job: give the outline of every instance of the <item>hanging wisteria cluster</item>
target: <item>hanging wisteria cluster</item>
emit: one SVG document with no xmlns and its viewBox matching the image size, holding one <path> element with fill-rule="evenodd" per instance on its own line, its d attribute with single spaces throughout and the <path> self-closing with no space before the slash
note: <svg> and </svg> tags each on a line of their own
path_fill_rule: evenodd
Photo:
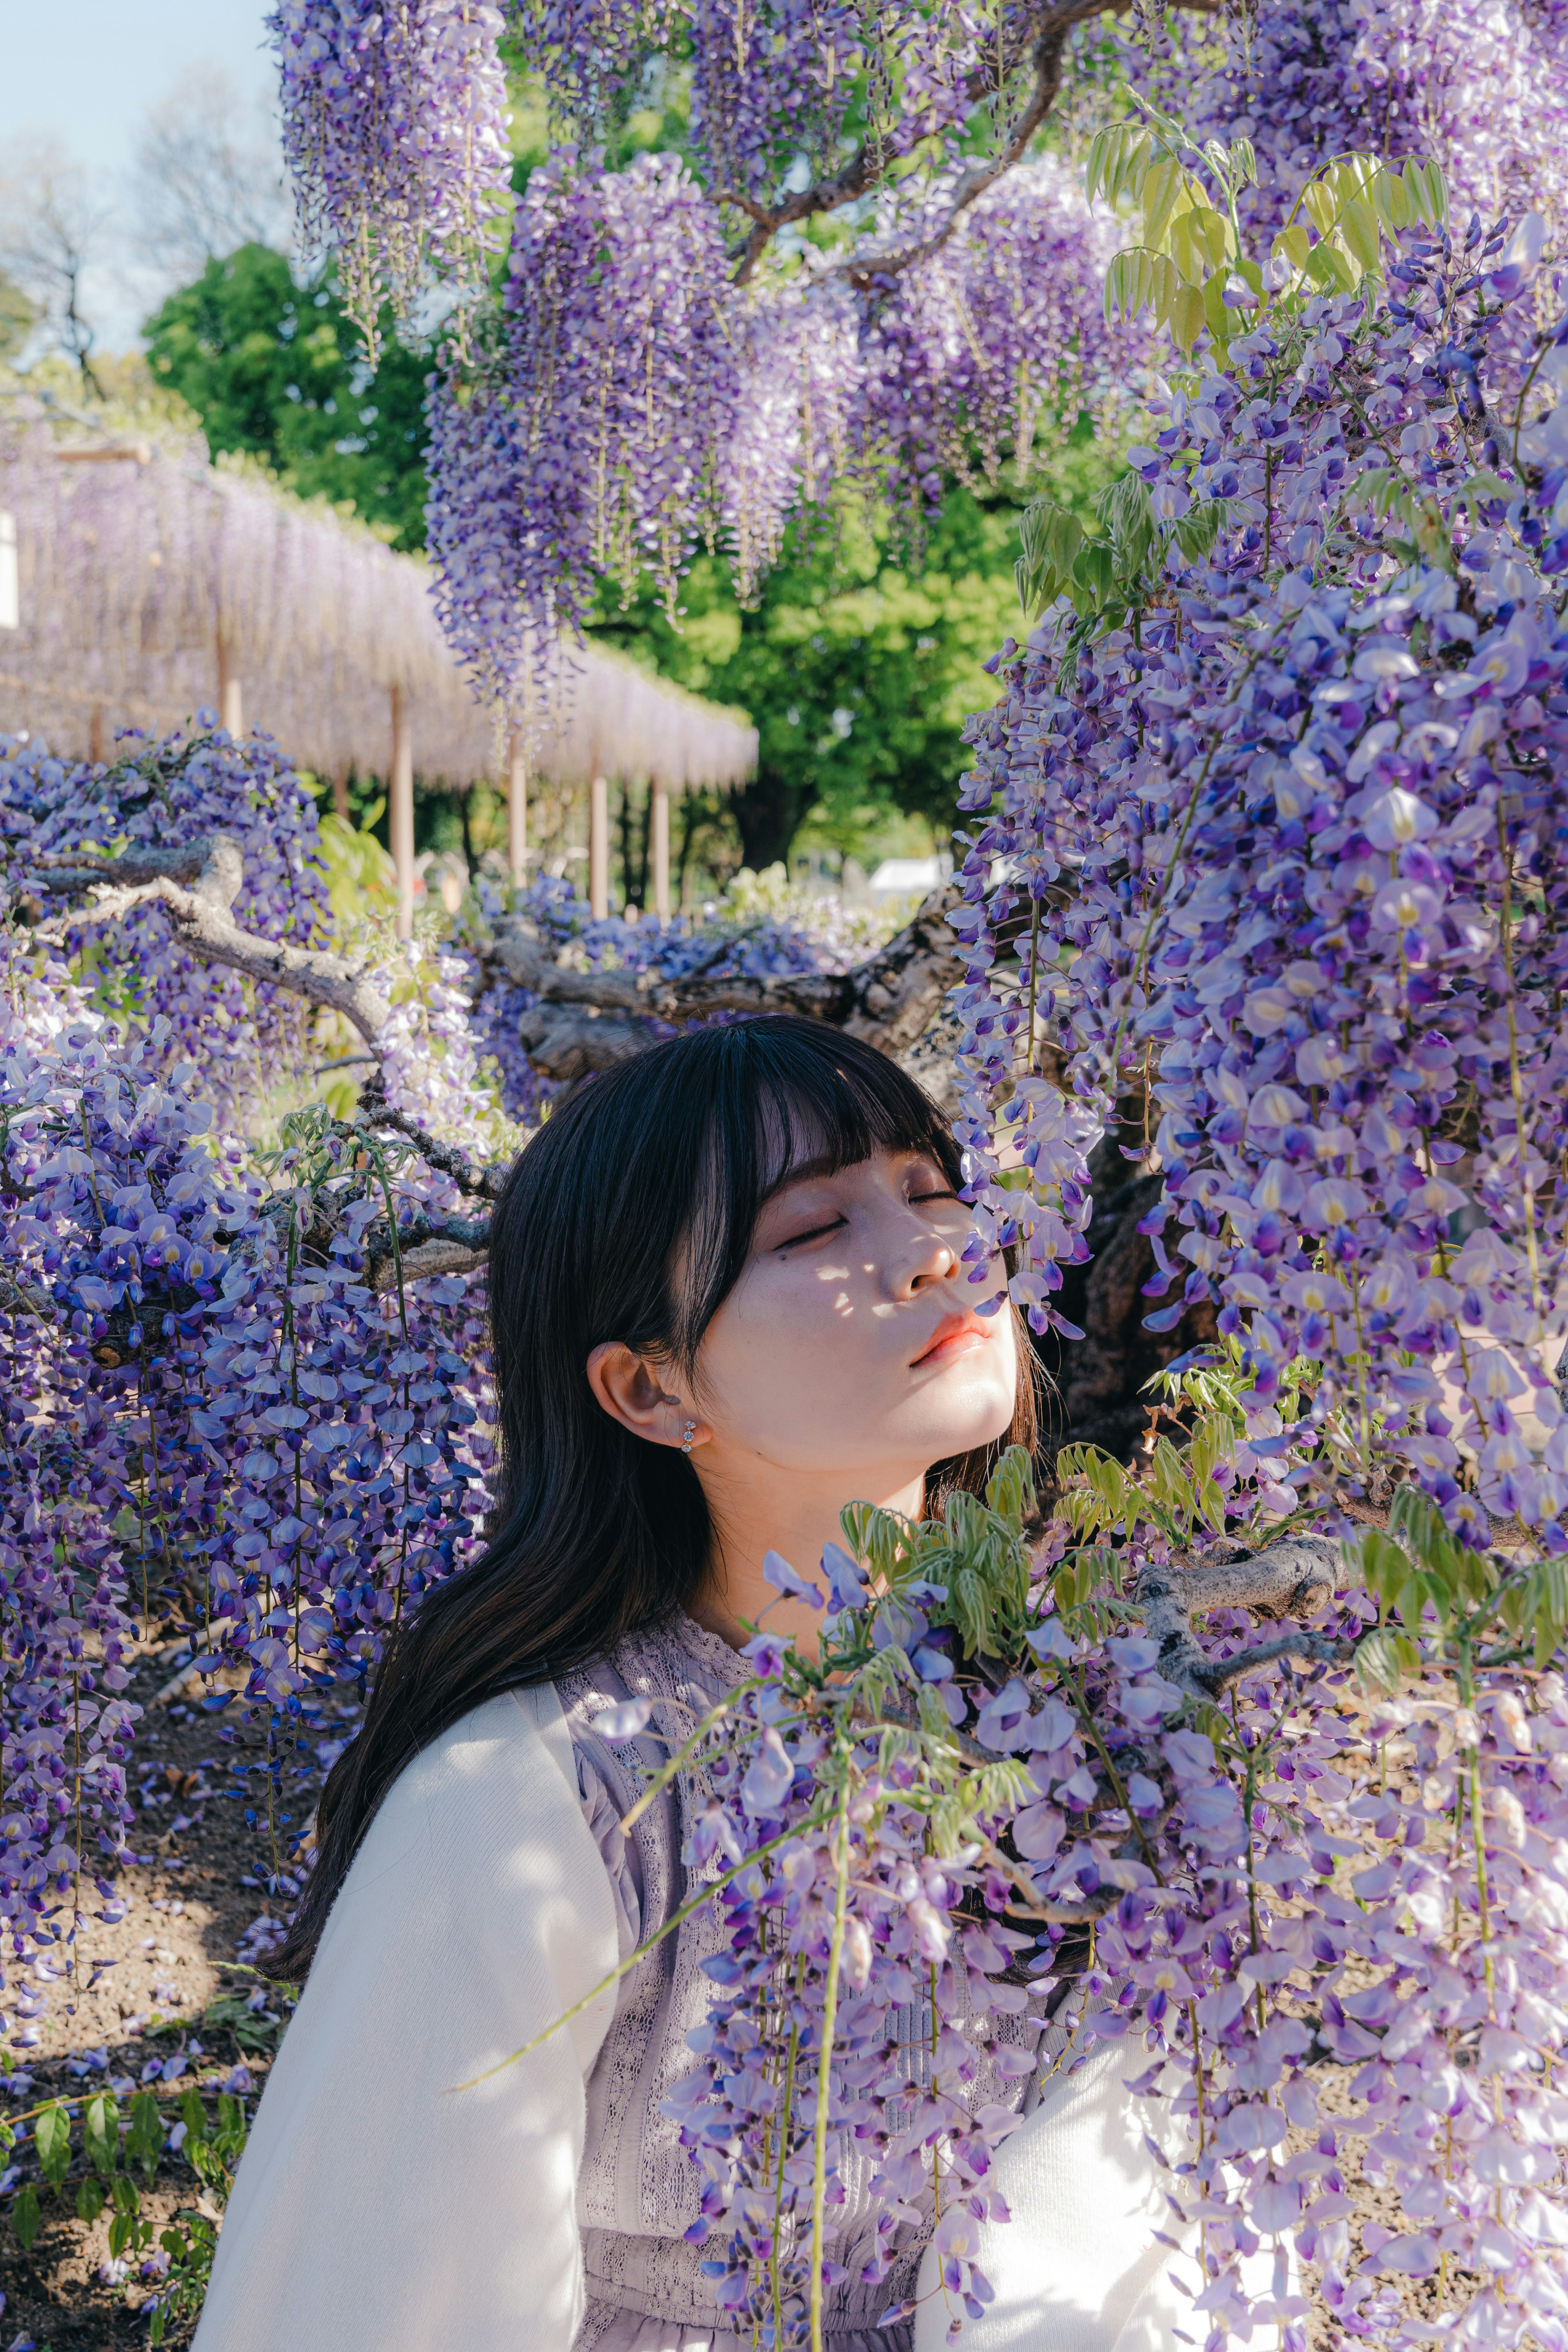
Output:
<svg viewBox="0 0 1568 2352">
<path fill-rule="evenodd" d="M 417 267 L 417 206 L 388 212 L 378 193 L 390 153 L 417 152 L 433 217 L 478 221 L 498 199 L 491 146 L 451 134 L 453 123 L 493 118 L 497 45 L 503 34 L 543 80 L 562 136 L 519 199 L 502 303 L 475 337 L 467 308 L 432 392 L 431 521 L 440 605 L 452 644 L 486 692 L 521 705 L 557 614 L 579 622 L 604 581 L 622 588 L 645 566 L 677 611 L 680 573 L 703 536 L 731 554 L 743 595 L 778 553 L 787 519 L 847 484 L 892 504 L 915 536 L 945 480 L 1014 461 L 1022 478 L 1082 405 L 1106 418 L 1142 382 L 1146 339 L 1097 314 L 1108 226 L 1038 142 L 1061 89 L 1087 77 L 1103 30 L 1077 0 L 984 15 L 942 0 L 899 12 L 849 6 L 518 3 L 510 12 L 465 12 L 466 65 L 439 31 L 456 10 L 410 5 L 395 17 L 325 11 L 277 17 L 287 114 L 308 204 L 353 269 L 405 278 Z M 1195 141 L 1251 131 L 1260 171 L 1241 208 L 1256 226 L 1278 227 L 1314 172 L 1349 149 L 1437 155 L 1460 202 L 1491 216 L 1523 195 L 1553 220 L 1563 215 L 1565 137 L 1562 12 L 1506 0 L 1459 9 L 1321 0 L 1321 5 L 1176 14 L 1167 32 L 1142 14 L 1120 47 L 1129 84 L 1180 104 Z M 690 80 L 689 163 L 644 155 L 611 173 L 596 142 L 625 107 L 645 100 L 652 76 Z M 395 137 L 383 132 L 359 60 L 384 50 L 397 92 Z M 437 277 L 468 268 L 435 228 L 418 250 Z"/>
<path fill-rule="evenodd" d="M 215 726 L 210 709 L 189 734 L 156 739 L 127 735 L 114 765 L 92 767 L 51 756 L 47 748 L 0 743 L 0 886 L 9 890 L 42 856 L 85 850 L 148 850 L 189 843 L 226 830 L 237 839 L 244 856 L 244 886 L 234 908 L 238 921 L 258 933 L 310 946 L 323 939 L 328 917 L 325 880 L 317 848 L 315 810 L 288 760 L 270 739 L 257 737 L 242 748 Z M 198 961 L 179 943 L 162 907 L 134 908 L 119 928 L 110 954 L 91 929 L 64 932 L 59 942 L 91 1013 L 131 1020 L 145 1034 L 160 1017 L 164 1026 L 154 1065 L 165 1073 L 182 1061 L 204 1070 L 205 1091 L 226 1124 L 235 1124 L 243 1105 L 267 1089 L 262 1072 L 296 1066 L 302 1052 L 301 1007 L 297 999 L 249 991 L 237 974 Z M 28 912 L 47 911 L 34 899 Z"/>
<path fill-rule="evenodd" d="M 430 548 L 439 573 L 438 600 L 455 646 L 494 690 L 510 687 L 526 665 L 526 643 L 550 645 L 558 620 L 579 625 L 590 610 L 596 579 L 610 576 L 628 589 L 646 562 L 670 590 L 704 532 L 716 525 L 713 455 L 727 438 L 735 396 L 734 369 L 722 322 L 723 257 L 715 214 L 676 159 L 642 156 L 624 173 L 608 173 L 568 148 L 535 172 L 517 211 L 496 363 L 475 394 L 460 371 L 435 406 Z"/>
<path fill-rule="evenodd" d="M 35 2046 L 51 1984 L 72 1986 L 92 1919 L 119 1917 L 113 1874 L 135 1852 L 127 1773 L 140 1709 L 120 1696 L 150 1635 L 174 1625 L 198 1668 L 263 1734 L 246 1812 L 258 1832 L 251 1874 L 278 1908 L 297 1893 L 299 1822 L 280 1813 L 282 1771 L 333 1687 L 366 1685 L 390 1626 L 474 1551 L 488 1503 L 491 1433 L 478 1178 L 508 1139 L 507 1114 L 534 1123 L 555 1088 L 529 1064 L 516 1033 L 532 997 L 469 945 L 362 943 L 382 1005 L 376 1083 L 350 1118 L 276 1108 L 310 1095 L 315 1044 L 301 998 L 195 955 L 162 903 L 142 903 L 106 925 L 69 861 L 93 850 L 136 860 L 226 834 L 244 856 L 236 921 L 259 939 L 320 946 L 331 923 L 313 801 L 269 738 L 236 743 L 203 712 L 188 735 L 122 740 L 116 761 L 92 767 L 11 744 L 0 760 L 0 882 L 9 916 L 0 1002 L 0 1340 L 5 1359 L 5 1444 L 0 1458 L 0 1987 L 16 2044 Z M 541 882 L 517 904 L 485 883 L 489 915 L 524 914 L 558 949 L 574 941 L 590 968 L 771 971 L 845 968 L 855 943 L 790 922 L 746 921 L 696 940 L 688 926 L 595 919 L 566 885 Z M 398 1128 L 399 1119 L 441 1139 L 439 1166 Z"/>
<path fill-rule="evenodd" d="M 1106 326 L 1099 306 L 1107 237 L 1072 175 L 1043 162 L 1015 171 L 1059 82 L 1073 9 L 1047 34 L 1021 21 L 995 33 L 953 6 L 878 13 L 851 8 L 679 9 L 519 6 L 512 33 L 542 76 L 567 132 L 518 198 L 502 295 L 479 329 L 465 308 L 432 387 L 430 541 L 447 636 L 483 692 L 524 712 L 558 621 L 580 624 L 606 580 L 626 593 L 645 567 L 677 611 L 679 578 L 700 542 L 724 545 L 749 595 L 795 512 L 849 483 L 894 501 L 918 529 L 946 472 L 1032 465 L 1036 436 L 1124 396 L 1142 339 Z M 340 213 L 323 205 L 323 163 L 310 160 L 302 192 L 356 268 L 403 272 L 406 249 L 383 226 L 376 176 L 387 167 L 353 65 L 365 37 L 357 19 L 298 38 L 279 17 L 286 110 L 300 156 L 332 155 Z M 612 172 L 595 141 L 655 58 L 690 63 L 692 163 L 647 154 Z M 439 140 L 420 170 L 449 171 L 451 213 L 475 217 L 491 199 L 488 150 L 471 170 Z M 849 206 L 858 225 L 814 248 L 797 225 Z M 428 120 L 443 127 L 457 106 L 446 62 L 427 80 Z M 432 235 L 426 266 L 450 275 L 450 255 Z M 399 82 L 399 124 L 416 120 L 411 83 Z M 397 57 L 416 55 L 410 8 Z M 930 168 L 900 168 L 923 141 Z M 801 165 L 825 175 L 803 192 Z"/>
<path fill-rule="evenodd" d="M 345 310 L 359 325 L 374 366 L 382 310 L 389 302 L 406 318 L 432 265 L 471 294 L 483 280 L 491 223 L 510 194 L 505 79 L 496 49 L 503 16 L 483 0 L 282 0 L 267 20 L 279 62 L 285 145 L 306 246 L 334 257 Z"/>
<path fill-rule="evenodd" d="M 772 1555 L 769 1580 L 826 1611 L 816 1660 L 763 1632 L 748 1645 L 753 1675 L 670 1761 L 699 1780 L 687 1860 L 717 1880 L 727 1933 L 697 2066 L 669 2103 L 708 2184 L 695 2228 L 725 2323 L 767 2346 L 819 2345 L 844 2270 L 830 2182 L 846 2139 L 870 2144 L 877 2228 L 850 2280 L 885 2287 L 889 2325 L 936 2296 L 953 2342 L 990 2300 L 986 2242 L 1009 2216 L 995 2167 L 1051 2018 L 1046 2082 L 1117 2043 L 1131 2093 L 1155 2102 L 1166 2195 L 1173 2324 L 1215 2352 L 1267 2326 L 1290 2352 L 1306 2346 L 1305 2263 L 1342 2334 L 1394 2347 L 1437 2341 L 1559 2347 L 1568 2338 L 1568 2210 L 1559 2158 L 1568 2112 L 1552 2079 L 1565 2037 L 1568 1702 L 1560 1673 L 1529 1674 L 1504 1624 L 1525 1580 L 1458 1548 L 1418 1496 L 1384 1549 L 1421 1575 L 1436 1616 L 1418 1673 L 1398 1696 L 1368 1695 L 1344 1669 L 1378 1643 L 1359 1583 L 1376 1559 L 1296 1542 L 1276 1583 L 1315 1630 L 1288 1632 L 1223 1603 L 1231 1570 L 1169 1571 L 1172 1538 L 1192 1545 L 1206 1472 L 1145 1515 L 1129 1481 L 1029 1552 L 1027 1467 L 1009 1456 L 982 1507 L 965 1496 L 921 1529 L 858 1508 L 814 1580 Z M 1358 2261 L 1347 2184 L 1359 2142 L 1362 2172 L 1396 2190 L 1405 2227 L 1363 2221 Z M 1160 1609 L 1180 1581 L 1211 1612 L 1205 1642 Z M 1114 1586 L 1085 1541 L 1114 1517 L 1128 1530 Z M 611 1738 L 640 1731 L 657 1701 L 604 1719 Z"/>
<path fill-rule="evenodd" d="M 1559 461 L 1543 477 L 1486 402 L 1487 340 L 1528 270 L 1498 259 L 1505 232 L 1466 254 L 1411 247 L 1384 308 L 1347 297 L 1304 299 L 1232 344 L 1232 367 L 1184 393 L 1118 502 L 1107 560 L 1128 567 L 1100 624 L 1049 615 L 1005 665 L 1005 698 L 975 730 L 978 761 L 963 805 L 988 814 L 970 849 L 972 1142 L 990 1220 L 1025 1250 L 1016 1292 L 1044 1319 L 1083 1182 L 1066 1110 L 1038 1077 L 1029 1021 L 1058 1014 L 1066 1094 L 1087 1108 L 1138 1088 L 1166 1177 L 1152 1290 L 1212 1300 L 1268 1405 L 1293 1360 L 1322 1360 L 1299 1487 L 1327 1478 L 1369 1496 L 1388 1460 L 1407 1464 L 1459 1528 L 1485 1541 L 1484 1510 L 1518 1515 L 1552 1553 L 1565 1549 L 1561 1414 L 1551 1370 L 1562 1346 L 1563 1205 L 1552 1177 L 1563 1149 L 1562 857 L 1568 639 L 1556 607 L 1568 549 Z M 1024 902 L 1018 951 L 996 964 L 996 931 Z M 1020 1200 L 1003 1160 L 1034 1161 L 1036 1208 Z M 1206 516 L 1207 551 L 1184 557 L 1176 532 Z M 1563 366 L 1554 344 L 1540 352 L 1542 385 Z M 1009 879 L 987 895 L 998 854 Z"/>
<path fill-rule="evenodd" d="M 1414 0 L 1312 0 L 1306 6 L 1263 0 L 1214 55 L 1214 44 L 1190 29 L 1150 55 L 1124 44 L 1125 61 L 1134 86 L 1161 87 L 1188 122 L 1199 145 L 1209 136 L 1252 138 L 1261 164 L 1259 185 L 1247 201 L 1256 224 L 1276 228 L 1312 173 L 1337 153 L 1369 149 L 1384 156 L 1435 155 L 1444 166 L 1458 209 L 1479 208 L 1485 218 L 1533 206 L 1561 225 L 1568 214 L 1568 22 L 1560 7 L 1530 5 L 1527 0 L 1458 0 L 1435 9 Z"/>
</svg>

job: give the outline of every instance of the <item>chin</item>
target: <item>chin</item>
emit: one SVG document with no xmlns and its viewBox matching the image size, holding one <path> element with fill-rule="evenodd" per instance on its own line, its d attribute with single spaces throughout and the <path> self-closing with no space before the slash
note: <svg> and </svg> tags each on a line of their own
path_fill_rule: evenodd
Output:
<svg viewBox="0 0 1568 2352">
<path fill-rule="evenodd" d="M 1010 1381 L 1004 1391 L 1000 1384 L 988 1380 L 982 1386 L 978 1382 L 963 1400 L 953 1399 L 949 1410 L 931 1417 L 929 1440 L 933 1461 L 973 1452 L 1004 1438 L 1012 1425 L 1016 1404 L 1016 1391 Z"/>
</svg>

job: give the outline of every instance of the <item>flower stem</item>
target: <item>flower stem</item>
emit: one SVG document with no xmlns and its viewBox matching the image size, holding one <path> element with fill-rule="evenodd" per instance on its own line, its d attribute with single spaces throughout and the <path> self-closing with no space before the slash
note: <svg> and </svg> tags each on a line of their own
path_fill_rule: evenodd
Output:
<svg viewBox="0 0 1568 2352">
<path fill-rule="evenodd" d="M 835 1841 L 835 1906 L 833 1935 L 825 1985 L 820 2032 L 820 2057 L 815 2133 L 812 2224 L 810 2321 L 812 2352 L 823 2352 L 823 2278 L 827 2142 L 831 2082 L 831 2064 L 839 1980 L 846 1929 L 849 1868 L 848 1811 L 852 1783 L 847 1769 L 839 1798 Z"/>
</svg>

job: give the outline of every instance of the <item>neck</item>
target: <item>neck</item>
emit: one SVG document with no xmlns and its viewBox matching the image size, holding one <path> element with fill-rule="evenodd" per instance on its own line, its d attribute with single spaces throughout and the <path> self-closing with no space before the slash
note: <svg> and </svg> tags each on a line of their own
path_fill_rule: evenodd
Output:
<svg viewBox="0 0 1568 2352">
<path fill-rule="evenodd" d="M 760 1620 L 770 1633 L 795 1636 L 802 1652 L 815 1656 L 821 1615 L 802 1600 L 782 1596 L 763 1578 L 763 1560 L 770 1549 L 780 1553 L 806 1580 L 820 1583 L 819 1562 L 826 1544 L 843 1540 L 839 1513 L 851 1501 L 869 1501 L 913 1518 L 921 1516 L 926 1475 L 891 1467 L 820 1476 L 749 1461 L 742 1475 L 720 1460 L 698 1458 L 697 1466 L 714 1526 L 706 1576 L 690 1614 L 699 1622 L 739 1650 Z"/>
</svg>

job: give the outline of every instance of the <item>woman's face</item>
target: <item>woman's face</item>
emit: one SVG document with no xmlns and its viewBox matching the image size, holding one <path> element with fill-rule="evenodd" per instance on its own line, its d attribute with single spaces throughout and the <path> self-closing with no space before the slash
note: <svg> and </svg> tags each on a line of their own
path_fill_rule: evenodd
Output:
<svg viewBox="0 0 1568 2352">
<path fill-rule="evenodd" d="M 697 1360 L 698 1399 L 713 1452 L 703 1466 L 742 1472 L 747 1460 L 819 1475 L 842 1471 L 860 1494 L 873 1470 L 884 1488 L 921 1476 L 937 1460 L 990 1443 L 1009 1428 L 1015 1408 L 1017 1366 L 1013 1320 L 1005 1311 L 982 1317 L 974 1310 L 1005 1290 L 1005 1267 L 994 1258 L 976 1284 L 960 1257 L 972 1229 L 970 1214 L 934 1160 L 910 1153 L 883 1153 L 831 1174 L 806 1163 L 763 1205 L 746 1268 L 709 1326 Z"/>
</svg>

